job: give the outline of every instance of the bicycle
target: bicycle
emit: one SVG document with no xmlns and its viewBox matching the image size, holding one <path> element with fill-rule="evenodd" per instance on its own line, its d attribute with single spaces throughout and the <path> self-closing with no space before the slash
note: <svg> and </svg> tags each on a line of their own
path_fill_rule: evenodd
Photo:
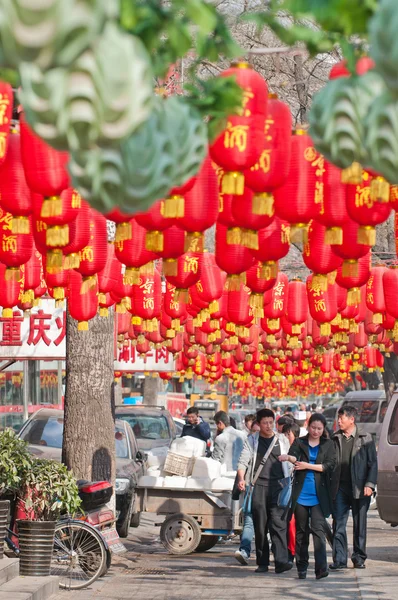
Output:
<svg viewBox="0 0 398 600">
<path fill-rule="evenodd" d="M 51 564 L 51 574 L 59 577 L 60 589 L 79 590 L 89 586 L 107 571 L 110 565 L 110 552 L 107 542 L 95 527 L 84 521 L 65 516 L 57 524 L 55 529 L 53 553 Z M 5 539 L 8 549 L 18 557 L 19 553 L 19 546 L 13 542 L 12 538 L 18 539 L 18 534 L 7 528 L 8 535 Z"/>
</svg>

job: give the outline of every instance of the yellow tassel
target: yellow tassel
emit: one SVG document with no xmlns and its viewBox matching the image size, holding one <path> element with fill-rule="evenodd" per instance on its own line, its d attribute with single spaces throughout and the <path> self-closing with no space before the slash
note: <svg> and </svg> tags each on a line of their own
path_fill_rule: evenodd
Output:
<svg viewBox="0 0 398 600">
<path fill-rule="evenodd" d="M 12 319 L 13 317 L 13 312 L 12 308 L 3 308 L 2 312 L 2 316 L 3 318 Z"/>
<path fill-rule="evenodd" d="M 180 319 L 172 319 L 171 324 L 171 325 L 174 330 L 179 331 L 180 327 L 181 327 L 180 323 Z"/>
<path fill-rule="evenodd" d="M 228 322 L 226 325 L 226 331 L 229 332 L 235 333 L 236 328 L 235 323 L 231 322 Z"/>
<path fill-rule="evenodd" d="M 209 312 L 211 315 L 215 313 L 219 312 L 219 304 L 218 300 L 213 300 L 209 305 Z"/>
<path fill-rule="evenodd" d="M 278 318 L 276 319 L 267 319 L 267 325 L 269 329 L 274 330 L 279 330 L 280 328 L 280 319 Z"/>
<path fill-rule="evenodd" d="M 20 271 L 19 267 L 7 267 L 5 273 L 5 280 L 8 281 L 18 281 L 20 278 Z"/>
<path fill-rule="evenodd" d="M 116 224 L 115 242 L 122 242 L 126 240 L 131 240 L 132 238 L 132 226 L 130 221 L 126 222 Z"/>
<path fill-rule="evenodd" d="M 210 326 L 212 329 L 219 330 L 220 328 L 220 322 L 216 319 L 211 319 L 210 322 Z"/>
<path fill-rule="evenodd" d="M 29 217 L 21 216 L 14 216 L 12 220 L 12 222 L 11 229 L 13 234 L 29 234 L 30 232 L 30 222 L 28 218 Z"/>
<path fill-rule="evenodd" d="M 89 327 L 88 321 L 79 321 L 77 327 L 78 331 L 88 331 Z"/>
<path fill-rule="evenodd" d="M 358 305 L 361 301 L 361 288 L 352 288 L 348 290 L 347 299 L 347 306 L 358 306 Z"/>
<path fill-rule="evenodd" d="M 347 259 L 343 261 L 342 272 L 343 277 L 357 277 L 359 272 L 358 260 L 354 259 Z"/>
<path fill-rule="evenodd" d="M 23 294 L 22 295 L 22 302 L 25 303 L 33 303 L 34 299 L 34 290 L 32 289 L 28 290 L 25 290 Z"/>
<path fill-rule="evenodd" d="M 67 270 L 75 269 L 79 268 L 80 264 L 80 254 L 78 253 L 73 253 L 66 255 L 64 263 L 64 269 Z"/>
<path fill-rule="evenodd" d="M 388 203 L 390 198 L 390 184 L 381 176 L 377 176 L 372 179 L 370 185 L 370 198 L 373 202 Z"/>
<path fill-rule="evenodd" d="M 98 295 L 98 300 L 99 304 L 105 304 L 106 302 L 106 294 L 104 293 L 99 292 Z"/>
<path fill-rule="evenodd" d="M 163 274 L 166 276 L 176 276 L 178 272 L 178 263 L 177 259 L 163 259 L 163 264 L 162 262 L 163 270 Z"/>
<path fill-rule="evenodd" d="M 55 307 L 58 308 L 63 308 L 65 304 L 65 301 L 61 299 L 59 300 L 55 300 Z"/>
<path fill-rule="evenodd" d="M 131 324 L 136 325 L 140 325 L 142 324 L 142 320 L 141 317 L 137 316 L 132 316 L 131 320 Z"/>
<path fill-rule="evenodd" d="M 85 294 L 94 289 L 97 287 L 97 276 L 95 275 L 93 276 L 84 277 L 81 286 L 80 290 L 80 294 Z"/>
<path fill-rule="evenodd" d="M 299 342 L 298 337 L 294 336 L 290 337 L 288 344 L 289 347 L 294 349 L 299 347 Z"/>
<path fill-rule="evenodd" d="M 239 337 L 248 337 L 250 333 L 250 330 L 246 327 L 242 326 L 238 326 L 237 328 L 236 326 L 236 332 L 238 336 Z"/>
<path fill-rule="evenodd" d="M 188 303 L 188 297 L 189 293 L 187 289 L 179 289 L 177 287 L 174 293 L 174 299 L 177 303 L 178 302 Z"/>
<path fill-rule="evenodd" d="M 358 333 L 359 331 L 359 324 L 356 323 L 354 318 L 350 320 L 349 328 L 349 332 L 352 333 Z"/>
<path fill-rule="evenodd" d="M 46 268 L 47 272 L 52 273 L 58 273 L 62 271 L 63 265 L 63 254 L 61 250 L 55 249 L 47 252 L 46 257 Z"/>
<path fill-rule="evenodd" d="M 185 237 L 184 248 L 184 252 L 190 252 L 203 253 L 204 249 L 204 234 L 201 232 L 187 232 Z"/>
<path fill-rule="evenodd" d="M 127 309 L 125 310 L 130 310 L 131 308 L 131 298 L 129 297 L 126 297 L 122 298 L 121 302 L 124 306 Z"/>
<path fill-rule="evenodd" d="M 246 274 L 245 272 L 240 274 L 228 275 L 227 278 L 226 285 L 226 289 L 230 291 L 239 291 L 241 286 L 245 284 L 246 282 Z"/>
<path fill-rule="evenodd" d="M 140 277 L 140 270 L 137 268 L 127 268 L 124 274 L 123 275 L 123 284 L 128 285 L 135 285 L 139 283 Z"/>
<path fill-rule="evenodd" d="M 376 244 L 376 231 L 375 227 L 371 226 L 361 226 L 358 228 L 357 239 L 358 244 L 373 246 Z"/>
<path fill-rule="evenodd" d="M 291 242 L 300 243 L 306 244 L 308 240 L 308 228 L 307 224 L 300 223 L 291 225 L 290 230 L 290 238 Z"/>
<path fill-rule="evenodd" d="M 53 296 L 55 300 L 63 300 L 65 297 L 65 291 L 63 287 L 55 287 L 53 290 Z"/>
<path fill-rule="evenodd" d="M 314 274 L 312 280 L 311 287 L 312 291 L 318 289 L 322 291 L 327 291 L 328 287 L 328 279 L 327 275 L 319 274 Z"/>
<path fill-rule="evenodd" d="M 276 339 L 275 335 L 270 334 L 272 335 L 266 335 L 266 340 L 268 344 L 274 344 L 276 343 Z"/>
<path fill-rule="evenodd" d="M 372 322 L 375 324 L 381 324 L 383 321 L 383 315 L 380 313 L 374 313 L 372 318 Z"/>
<path fill-rule="evenodd" d="M 342 314 L 338 313 L 335 318 L 331 321 L 331 325 L 338 326 L 340 326 L 342 321 L 341 315 Z"/>
<path fill-rule="evenodd" d="M 257 318 L 263 318 L 264 316 L 264 310 L 263 306 L 264 300 L 263 294 L 259 294 L 253 293 L 250 296 L 249 300 L 249 304 L 252 309 L 253 313 L 253 315 Z"/>
<path fill-rule="evenodd" d="M 244 191 L 244 177 L 243 173 L 237 172 L 228 172 L 223 175 L 221 187 L 222 187 L 221 192 L 225 194 L 243 195 Z"/>
<path fill-rule="evenodd" d="M 292 326 L 292 334 L 295 335 L 299 335 L 301 334 L 301 330 L 302 328 L 300 324 L 295 324 L 293 325 Z"/>
<path fill-rule="evenodd" d="M 173 329 L 167 329 L 166 332 L 166 337 L 169 339 L 175 338 L 176 334 L 175 330 Z"/>
<path fill-rule="evenodd" d="M 327 337 L 331 335 L 331 324 L 329 323 L 321 323 L 320 328 L 320 332 L 321 336 L 325 336 Z"/>
<path fill-rule="evenodd" d="M 341 171 L 341 182 L 351 184 L 358 184 L 357 185 L 362 183 L 362 166 L 357 162 L 353 162 L 351 166 L 346 168 Z"/>
<path fill-rule="evenodd" d="M 48 246 L 55 247 L 61 247 L 65 246 L 69 244 L 69 227 L 66 223 L 66 225 L 60 226 L 48 227 L 46 231 L 46 242 Z"/>
<path fill-rule="evenodd" d="M 324 239 L 324 243 L 327 245 L 342 245 L 343 243 L 343 232 L 342 228 L 338 227 L 328 227 L 326 230 Z"/>
<path fill-rule="evenodd" d="M 44 199 L 41 210 L 41 217 L 46 218 L 60 216 L 62 213 L 62 198 L 58 196 L 52 196 Z"/>
<path fill-rule="evenodd" d="M 259 248 L 258 236 L 258 232 L 256 231 L 244 229 L 243 231 L 242 229 L 242 246 L 252 250 L 258 250 Z"/>
<path fill-rule="evenodd" d="M 115 308 L 116 312 L 116 313 L 121 314 L 126 314 L 127 310 L 125 304 L 121 303 L 117 303 Z"/>
<path fill-rule="evenodd" d="M 162 201 L 161 208 L 161 214 L 166 218 L 183 218 L 185 213 L 185 204 L 184 197 L 180 195 L 174 195 Z"/>
<path fill-rule="evenodd" d="M 154 266 L 154 261 L 150 261 L 144 265 L 141 266 L 139 270 L 140 274 L 143 275 L 153 275 L 155 267 Z"/>
<path fill-rule="evenodd" d="M 263 263 L 262 264 L 260 271 L 260 278 L 265 280 L 268 281 L 277 277 L 278 273 L 278 262 L 274 261 L 267 261 Z"/>
<path fill-rule="evenodd" d="M 228 246 L 229 245 L 242 245 L 242 240 L 243 230 L 238 227 L 228 228 L 226 238 Z"/>
<path fill-rule="evenodd" d="M 164 237 L 162 232 L 158 231 L 148 231 L 146 234 L 145 243 L 146 249 L 150 251 L 157 252 L 162 252 L 164 245 Z"/>
<path fill-rule="evenodd" d="M 252 213 L 256 215 L 266 215 L 272 217 L 274 214 L 274 198 L 272 194 L 268 193 L 262 193 L 260 194 L 254 194 L 252 201 Z"/>
</svg>

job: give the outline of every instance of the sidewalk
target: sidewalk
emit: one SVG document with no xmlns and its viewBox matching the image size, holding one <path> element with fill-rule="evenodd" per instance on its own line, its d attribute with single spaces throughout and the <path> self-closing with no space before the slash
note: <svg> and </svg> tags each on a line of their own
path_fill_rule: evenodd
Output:
<svg viewBox="0 0 398 600">
<path fill-rule="evenodd" d="M 250 567 L 239 566 L 232 556 L 238 545 L 233 543 L 220 544 L 207 553 L 179 557 L 168 555 L 158 540 L 159 528 L 154 527 L 154 519 L 150 515 L 142 517 L 142 525 L 137 529 L 132 529 L 126 544 L 129 553 L 115 559 L 109 574 L 91 588 L 77 592 L 58 592 L 51 600 L 161 600 L 250 600 L 267 597 L 276 600 L 296 599 L 305 600 L 390 600 L 398 599 L 398 529 L 393 529 L 380 520 L 376 511 L 369 512 L 369 533 L 367 570 L 360 571 L 350 568 L 344 571 L 330 574 L 328 578 L 316 582 L 311 564 L 306 581 L 298 581 L 295 569 L 285 574 L 275 575 L 272 570 L 266 575 L 254 574 L 254 561 Z"/>
</svg>

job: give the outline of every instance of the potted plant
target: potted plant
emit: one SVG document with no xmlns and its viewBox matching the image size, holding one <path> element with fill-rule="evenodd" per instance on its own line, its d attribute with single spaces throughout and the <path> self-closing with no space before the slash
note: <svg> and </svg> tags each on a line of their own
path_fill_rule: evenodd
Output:
<svg viewBox="0 0 398 600">
<path fill-rule="evenodd" d="M 78 489 L 75 478 L 65 465 L 52 460 L 34 459 L 31 470 L 27 473 L 20 502 L 23 507 L 25 518 L 17 520 L 20 554 L 20 575 L 45 576 L 50 574 L 55 525 L 61 514 L 69 514 L 73 515 L 78 511 L 81 501 L 78 494 Z"/>
<path fill-rule="evenodd" d="M 12 503 L 12 509 L 14 509 L 14 501 L 20 493 L 27 475 L 31 468 L 33 460 L 27 449 L 27 443 L 19 439 L 16 434 L 12 429 L 6 429 L 0 433 L 0 558 L 3 558 L 4 544 L 4 540 L 6 533 L 7 520 L 10 506 L 10 500 Z"/>
</svg>

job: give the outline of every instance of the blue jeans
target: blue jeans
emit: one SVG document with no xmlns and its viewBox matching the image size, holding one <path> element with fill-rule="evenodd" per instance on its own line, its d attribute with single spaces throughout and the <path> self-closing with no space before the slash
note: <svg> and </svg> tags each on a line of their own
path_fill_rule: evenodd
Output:
<svg viewBox="0 0 398 600">
<path fill-rule="evenodd" d="M 340 489 L 339 490 L 333 505 L 333 531 L 334 535 L 333 548 L 333 559 L 335 563 L 347 564 L 348 554 L 348 548 L 346 528 L 349 513 L 351 508 L 353 521 L 353 553 L 350 559 L 355 563 L 360 564 L 364 563 L 367 557 L 366 550 L 367 518 L 367 513 L 370 503 L 370 497 L 364 497 L 359 499 L 355 499 Z"/>
<path fill-rule="evenodd" d="M 251 546 L 254 535 L 254 528 L 252 514 L 247 512 L 244 516 L 243 530 L 242 531 L 240 545 L 239 550 L 244 551 L 249 559 L 251 552 Z"/>
</svg>

